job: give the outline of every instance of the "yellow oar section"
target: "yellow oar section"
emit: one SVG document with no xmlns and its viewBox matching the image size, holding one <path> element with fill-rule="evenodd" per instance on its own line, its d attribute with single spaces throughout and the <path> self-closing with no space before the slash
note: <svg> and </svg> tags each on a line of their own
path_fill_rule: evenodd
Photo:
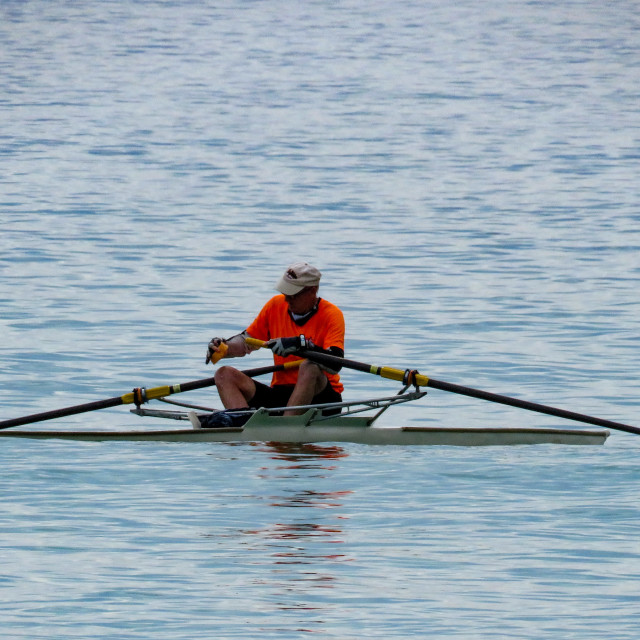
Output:
<svg viewBox="0 0 640 640">
<path fill-rule="evenodd" d="M 381 377 L 402 382 L 406 381 L 408 376 L 412 376 L 409 381 L 410 384 L 420 386 L 427 386 L 429 383 L 429 378 L 416 372 L 403 370 L 382 366 L 377 366 L 360 363 L 335 356 L 330 354 L 306 350 L 300 350 L 297 354 L 318 362 L 322 364 L 323 360 L 328 365 L 334 365 L 339 364 L 345 367 L 354 369 L 380 376 Z M 245 341 L 248 345 L 258 348 L 266 347 L 267 342 L 246 336 Z"/>
<path fill-rule="evenodd" d="M 297 354 L 315 362 L 332 367 L 340 366 L 369 373 L 408 384 L 419 386 L 426 386 L 458 394 L 476 398 L 562 418 L 636 434 L 640 434 L 640 428 L 622 423 L 552 407 L 545 405 L 468 387 L 434 379 L 410 370 L 402 370 L 389 367 L 371 365 L 323 353 L 307 350 L 299 350 Z M 249 344 L 256 347 L 262 347 L 266 343 L 252 338 L 246 338 Z"/>
</svg>

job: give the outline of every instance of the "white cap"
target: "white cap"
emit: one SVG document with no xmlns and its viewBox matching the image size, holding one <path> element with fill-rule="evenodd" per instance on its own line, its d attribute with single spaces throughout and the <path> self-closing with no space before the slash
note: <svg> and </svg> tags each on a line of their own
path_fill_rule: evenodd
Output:
<svg viewBox="0 0 640 640">
<path fill-rule="evenodd" d="M 321 272 L 311 265 L 305 262 L 298 262 L 289 266 L 287 270 L 277 283 L 275 289 L 286 295 L 294 295 L 298 293 L 306 287 L 318 286 L 321 278 Z"/>
</svg>

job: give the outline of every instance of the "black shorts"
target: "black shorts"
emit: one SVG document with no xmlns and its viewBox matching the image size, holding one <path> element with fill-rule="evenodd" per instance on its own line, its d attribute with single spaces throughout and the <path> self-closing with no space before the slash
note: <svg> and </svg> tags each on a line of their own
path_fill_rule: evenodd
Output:
<svg viewBox="0 0 640 640">
<path fill-rule="evenodd" d="M 259 408 L 264 407 L 269 408 L 286 406 L 295 386 L 293 385 L 275 385 L 271 387 L 254 380 L 256 387 L 256 392 L 253 397 L 249 402 L 250 407 L 255 408 Z M 312 399 L 312 404 L 323 404 L 328 403 L 341 402 L 342 398 L 341 394 L 334 390 L 328 382 L 326 387 Z M 337 407 L 332 409 L 327 409 L 323 411 L 323 415 L 332 415 L 341 413 L 341 408 Z"/>
</svg>

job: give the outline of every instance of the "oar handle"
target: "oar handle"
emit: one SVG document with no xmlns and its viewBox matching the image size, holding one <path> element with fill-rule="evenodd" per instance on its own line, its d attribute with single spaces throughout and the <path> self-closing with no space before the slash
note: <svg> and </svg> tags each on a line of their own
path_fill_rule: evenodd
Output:
<svg viewBox="0 0 640 640">
<path fill-rule="evenodd" d="M 221 359 L 225 357 L 228 351 L 229 347 L 227 343 L 222 342 L 217 346 L 217 351 L 212 353 L 208 353 L 206 359 L 205 364 L 215 364 Z"/>
<path fill-rule="evenodd" d="M 247 344 L 256 348 L 262 348 L 266 346 L 266 341 L 265 341 L 247 336 L 244 339 L 246 344 Z"/>
</svg>

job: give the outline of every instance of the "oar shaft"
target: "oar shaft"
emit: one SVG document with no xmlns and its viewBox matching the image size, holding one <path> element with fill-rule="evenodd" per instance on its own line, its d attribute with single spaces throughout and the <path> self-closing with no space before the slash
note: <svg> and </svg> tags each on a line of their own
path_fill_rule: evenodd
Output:
<svg viewBox="0 0 640 640">
<path fill-rule="evenodd" d="M 640 428 L 609 420 L 549 406 L 498 394 L 433 379 L 429 378 L 427 386 L 458 394 L 490 401 L 531 411 L 571 420 L 595 425 L 636 434 L 640 434 Z"/>
<path fill-rule="evenodd" d="M 124 395 L 99 401 L 95 401 L 61 409 L 48 411 L 7 420 L 0 422 L 0 429 L 6 429 L 11 427 L 23 425 L 87 412 L 117 406 L 124 404 L 123 399 Z M 132 396 L 134 394 L 126 394 Z"/>
<path fill-rule="evenodd" d="M 445 391 L 489 401 L 566 419 L 636 434 L 640 434 L 640 428 L 626 424 L 536 403 L 434 379 L 417 373 L 415 380 L 419 386 L 427 386 Z M 406 375 L 405 371 L 388 367 L 381 367 L 312 351 L 300 351 L 299 354 L 313 361 L 330 366 L 340 365 L 344 367 L 373 374 L 385 378 L 403 382 Z"/>
<path fill-rule="evenodd" d="M 74 415 L 136 402 L 136 392 L 130 392 L 121 396 L 101 400 L 11 419 L 0 422 L 0 429 L 2 429 Z M 214 386 L 215 382 L 214 376 L 207 378 L 179 384 L 162 386 L 144 390 L 145 401 L 159 398 L 178 393 Z M 300 361 L 262 367 L 243 371 L 246 376 L 253 377 L 298 366 Z"/>
</svg>

